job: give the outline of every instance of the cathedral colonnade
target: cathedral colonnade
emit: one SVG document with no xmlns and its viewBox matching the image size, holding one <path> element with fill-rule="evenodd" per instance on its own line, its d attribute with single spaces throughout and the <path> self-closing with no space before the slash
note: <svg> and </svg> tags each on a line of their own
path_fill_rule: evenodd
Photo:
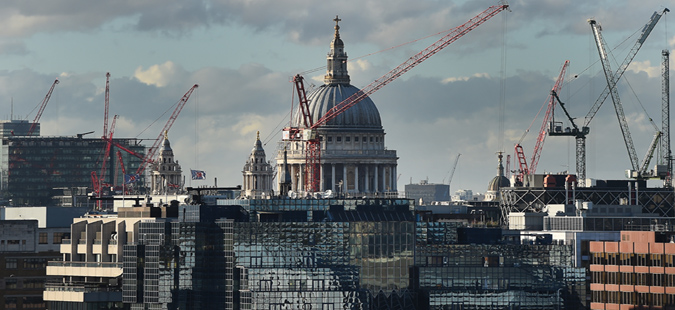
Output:
<svg viewBox="0 0 675 310">
<path fill-rule="evenodd" d="M 397 166 L 394 164 L 370 164 L 348 163 L 325 163 L 320 165 L 321 173 L 320 188 L 327 190 L 331 190 L 336 193 L 362 193 L 393 192 L 397 192 Z M 304 192 L 305 186 L 305 164 L 289 164 L 289 168 L 293 183 L 292 190 L 298 192 Z"/>
</svg>

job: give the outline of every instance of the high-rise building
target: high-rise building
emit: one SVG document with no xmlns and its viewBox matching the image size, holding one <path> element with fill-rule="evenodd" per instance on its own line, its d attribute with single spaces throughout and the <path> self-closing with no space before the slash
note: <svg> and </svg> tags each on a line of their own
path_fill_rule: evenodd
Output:
<svg viewBox="0 0 675 310">
<path fill-rule="evenodd" d="M 5 199 L 11 200 L 11 205 L 48 205 L 52 203 L 52 197 L 57 193 L 54 188 L 92 187 L 92 171 L 100 175 L 106 143 L 102 139 L 90 138 L 84 138 L 82 133 L 72 137 L 16 136 L 3 136 L 0 148 L 0 191 Z M 124 178 L 116 155 L 111 151 L 108 155 L 106 174 L 101 183 L 105 189 L 122 184 Z M 136 139 L 114 139 L 115 142 L 141 155 L 145 153 L 145 147 Z M 126 170 L 137 169 L 142 160 L 125 152 L 121 152 Z"/>
<path fill-rule="evenodd" d="M 662 233 L 651 231 L 621 231 L 621 240 L 616 242 L 602 241 L 590 241 L 591 263 L 590 268 L 591 280 L 590 287 L 592 297 L 589 309 L 675 309 L 675 252 L 675 245 L 672 233 Z"/>
</svg>

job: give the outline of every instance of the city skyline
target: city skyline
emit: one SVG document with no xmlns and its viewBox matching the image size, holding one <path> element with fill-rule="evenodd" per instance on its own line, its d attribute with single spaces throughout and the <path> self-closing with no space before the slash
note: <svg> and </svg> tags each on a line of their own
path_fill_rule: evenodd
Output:
<svg viewBox="0 0 675 310">
<path fill-rule="evenodd" d="M 268 160 L 273 159 L 294 98 L 289 80 L 294 74 L 324 67 L 336 15 L 342 19 L 340 32 L 350 59 L 348 66 L 353 86 L 363 87 L 441 37 L 435 36 L 378 54 L 382 50 L 457 27 L 497 1 L 425 1 L 417 3 L 376 1 L 316 4 L 294 1 L 243 3 L 211 1 L 198 4 L 177 2 L 109 3 L 79 5 L 71 1 L 53 1 L 48 4 L 21 1 L 7 5 L 0 27 L 0 106 L 5 108 L 4 119 L 34 119 L 33 107 L 40 103 L 55 77 L 60 80 L 40 122 L 43 136 L 72 135 L 95 130 L 94 137 L 102 134 L 105 73 L 110 71 L 110 116 L 119 114 L 115 136 L 154 139 L 177 101 L 194 84 L 200 84 L 168 135 L 183 170 L 196 169 L 208 172 L 208 181 L 185 181 L 189 186 L 212 185 L 216 177 L 220 186 L 242 184 L 242 168 L 260 130 Z M 616 59 L 615 70 L 654 11 L 663 11 L 667 1 L 575 3 L 567 2 L 511 1 L 511 12 L 503 12 L 372 96 L 381 114 L 388 148 L 398 151 L 399 188 L 428 178 L 430 183 L 446 182 L 456 155 L 462 153 L 451 186 L 451 192 L 461 188 L 483 193 L 497 170 L 496 151 L 513 154 L 513 146 L 530 126 L 530 131 L 522 142 L 529 161 L 542 117 L 533 120 L 545 100 L 565 59 L 572 61 L 561 96 L 574 117 L 583 118 L 604 87 L 604 79 L 587 19 L 594 18 L 603 25 L 603 34 Z M 649 117 L 660 127 L 661 97 L 661 50 L 675 47 L 675 37 L 665 14 L 621 80 L 620 92 L 638 154 L 641 160 L 654 133 Z M 588 141 L 587 177 L 622 179 L 630 164 L 609 98 L 593 121 Z M 574 140 L 548 137 L 537 172 L 570 170 L 574 174 Z M 314 86 L 322 83 L 324 68 L 305 75 Z M 503 142 L 499 133 L 499 104 L 503 97 L 505 105 Z M 564 120 L 559 109 L 555 120 Z"/>
</svg>

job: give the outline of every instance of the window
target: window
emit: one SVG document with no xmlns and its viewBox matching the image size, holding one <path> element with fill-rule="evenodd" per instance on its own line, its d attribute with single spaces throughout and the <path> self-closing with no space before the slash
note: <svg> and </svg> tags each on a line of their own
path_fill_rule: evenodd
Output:
<svg viewBox="0 0 675 310">
<path fill-rule="evenodd" d="M 647 254 L 636 254 L 637 266 L 649 266 L 649 263 L 647 259 Z"/>
<path fill-rule="evenodd" d="M 357 142 L 359 142 L 359 138 L 357 135 L 355 138 L 354 136 L 354 141 Z"/>
<path fill-rule="evenodd" d="M 646 273 L 637 273 L 636 276 L 636 285 L 645 286 L 649 286 L 650 284 L 650 274 Z"/>
<path fill-rule="evenodd" d="M 70 233 L 56 232 L 54 233 L 53 234 L 53 244 L 62 244 L 62 240 L 65 239 L 70 239 Z"/>
<path fill-rule="evenodd" d="M 663 264 L 663 255 L 661 254 L 651 254 L 651 266 L 661 267 L 665 266 Z"/>
<path fill-rule="evenodd" d="M 624 304 L 633 304 L 633 297 L 634 293 L 632 292 L 621 292 L 621 303 Z M 645 305 L 647 304 L 643 304 L 641 305 Z"/>
<path fill-rule="evenodd" d="M 347 142 L 350 142 L 351 136 L 350 138 L 349 136 L 345 138 L 346 143 Z"/>
<path fill-rule="evenodd" d="M 336 141 L 339 142 L 343 141 L 342 140 L 341 138 L 343 137 L 338 136 L 337 138 L 336 136 Z"/>
<path fill-rule="evenodd" d="M 39 244 L 48 244 L 48 233 L 46 232 L 40 232 L 39 235 Z"/>
<path fill-rule="evenodd" d="M 663 286 L 663 274 L 652 274 L 652 286 Z"/>
<path fill-rule="evenodd" d="M 327 138 L 327 142 L 332 142 L 332 136 L 328 136 Z"/>
<path fill-rule="evenodd" d="M 46 259 L 44 258 L 25 258 L 23 263 L 24 267 L 24 269 L 42 269 L 46 268 Z"/>
<path fill-rule="evenodd" d="M 621 284 L 624 285 L 634 285 L 635 282 L 635 278 L 634 273 L 621 273 Z"/>
<path fill-rule="evenodd" d="M 607 284 L 620 284 L 619 281 L 619 273 L 617 272 L 607 272 L 606 274 L 607 280 Z"/>
<path fill-rule="evenodd" d="M 14 258 L 7 258 L 5 261 L 5 268 L 8 269 L 17 269 L 18 267 L 18 259 Z"/>
</svg>

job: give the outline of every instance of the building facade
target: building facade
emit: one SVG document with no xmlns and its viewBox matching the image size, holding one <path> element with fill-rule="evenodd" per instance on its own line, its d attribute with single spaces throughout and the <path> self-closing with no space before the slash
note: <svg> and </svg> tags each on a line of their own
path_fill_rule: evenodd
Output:
<svg viewBox="0 0 675 310">
<path fill-rule="evenodd" d="M 316 133 L 320 140 L 321 149 L 319 190 L 352 195 L 356 197 L 371 196 L 382 197 L 386 195 L 397 197 L 397 156 L 395 150 L 390 150 L 385 147 L 385 134 L 378 110 L 371 98 L 367 97 L 316 129 Z M 335 32 L 327 58 L 327 72 L 324 78 L 324 84 L 307 94 L 310 114 L 314 124 L 332 108 L 360 90 L 350 84 L 350 79 L 347 68 L 347 54 L 344 49 L 344 44 L 340 37 L 338 22 L 340 20 L 336 17 Z M 292 191 L 303 193 L 306 188 L 305 175 L 306 161 L 305 142 L 295 141 L 287 144 L 288 162 L 292 184 Z M 302 109 L 298 107 L 291 122 L 291 127 L 305 127 Z M 280 146 L 276 159 L 277 171 L 282 171 L 284 146 Z"/>
<path fill-rule="evenodd" d="M 675 309 L 675 245 L 672 233 L 667 234 L 650 231 L 621 231 L 621 241 L 615 242 L 590 242 L 591 262 L 590 268 L 591 278 L 590 288 L 592 297 L 590 309 Z"/>
<path fill-rule="evenodd" d="M 0 151 L 0 177 L 2 193 L 14 205 L 47 205 L 52 204 L 53 188 L 92 187 L 92 172 L 100 173 L 102 160 L 106 142 L 101 139 L 87 139 L 80 135 L 72 137 L 12 136 L 3 136 Z M 109 156 L 106 176 L 102 183 L 110 186 L 121 185 L 124 179 L 117 157 L 111 148 Z M 136 139 L 113 139 L 118 143 L 141 155 L 145 153 L 145 147 Z M 125 152 L 121 152 L 125 167 L 129 170 L 138 168 L 142 160 Z"/>
<path fill-rule="evenodd" d="M 60 257 L 58 249 L 62 240 L 70 238 L 68 228 L 39 228 L 38 220 L 0 220 L 0 309 L 45 309 L 46 305 L 42 295 L 46 284 L 55 279 L 46 275 L 45 270 L 48 261 L 54 260 Z"/>
</svg>

